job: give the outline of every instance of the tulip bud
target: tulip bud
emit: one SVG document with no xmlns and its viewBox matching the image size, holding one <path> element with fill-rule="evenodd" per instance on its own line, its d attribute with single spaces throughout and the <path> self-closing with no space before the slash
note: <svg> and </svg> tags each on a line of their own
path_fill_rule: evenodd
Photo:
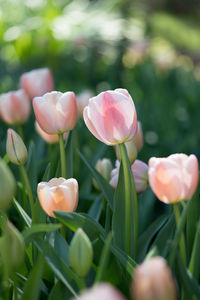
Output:
<svg viewBox="0 0 200 300">
<path fill-rule="evenodd" d="M 130 164 L 131 164 L 136 160 L 137 156 L 137 149 L 134 141 L 133 139 L 125 143 L 126 148 L 128 157 Z M 118 160 L 120 161 L 121 159 L 121 154 L 119 145 L 116 145 L 115 148 L 116 155 Z"/>
<path fill-rule="evenodd" d="M 16 187 L 16 183 L 14 178 L 9 168 L 6 164 L 1 158 L 0 161 L 0 192 L 1 190 L 0 197 L 0 209 L 4 209 L 3 210 L 8 208 L 15 193 Z"/>
<path fill-rule="evenodd" d="M 2 259 L 6 269 L 7 269 L 8 273 L 17 271 L 22 264 L 24 260 L 25 252 L 25 246 L 23 238 L 19 231 L 9 222 L 7 222 L 4 234 L 3 235 L 2 240 L 0 246 L 0 251 Z"/>
<path fill-rule="evenodd" d="M 95 167 L 95 168 L 106 180 L 107 181 L 111 180 L 110 179 L 110 176 L 112 168 L 112 164 L 110 159 L 105 158 L 103 159 L 99 159 L 96 164 Z M 93 179 L 93 183 L 96 189 L 99 189 L 99 187 L 95 179 Z"/>
<path fill-rule="evenodd" d="M 76 232 L 71 242 L 69 249 L 69 260 L 70 264 L 73 269 L 79 276 L 84 277 L 88 272 L 91 266 L 93 258 L 93 250 L 92 245 L 88 237 L 85 233 L 80 227 Z"/>
<path fill-rule="evenodd" d="M 137 300 L 168 300 L 168 299 L 172 300 L 176 300 L 177 296 L 176 283 L 174 279 L 171 271 L 168 267 L 165 260 L 161 257 L 154 257 L 146 261 L 136 268 L 134 273 L 134 277 L 131 289 L 132 299 Z"/>
<path fill-rule="evenodd" d="M 18 165 L 24 165 L 27 159 L 28 154 L 27 151 L 26 147 L 23 141 L 19 135 L 13 130 L 12 129 L 8 129 L 7 134 L 6 150 L 7 154 L 8 157 L 11 162 Z"/>
</svg>

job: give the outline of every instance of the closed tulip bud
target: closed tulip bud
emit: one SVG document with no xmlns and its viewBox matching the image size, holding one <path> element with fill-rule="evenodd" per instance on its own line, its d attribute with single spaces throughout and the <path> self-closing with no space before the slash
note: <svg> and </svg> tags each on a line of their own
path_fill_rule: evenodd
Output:
<svg viewBox="0 0 200 300">
<path fill-rule="evenodd" d="M 101 93 L 95 97 L 89 99 L 88 105 L 84 108 L 83 115 L 85 123 L 88 128 L 94 136 L 102 142 L 108 145 L 114 145 L 129 141 L 136 135 L 137 129 L 137 117 L 135 107 L 132 99 L 127 90 L 123 89 L 117 89 L 113 91 L 106 91 Z"/>
<path fill-rule="evenodd" d="M 137 149 L 135 144 L 134 139 L 131 139 L 131 140 L 125 143 L 126 148 L 128 157 L 130 164 L 131 164 L 136 160 L 137 156 Z M 116 155 L 118 160 L 121 160 L 121 154 L 119 145 L 116 145 L 115 148 Z"/>
<path fill-rule="evenodd" d="M 13 130 L 12 129 L 8 129 L 7 134 L 6 150 L 7 154 L 8 157 L 11 162 L 17 165 L 24 165 L 27 160 L 28 155 L 26 147 L 23 141 L 19 135 Z"/>
<path fill-rule="evenodd" d="M 44 95 L 45 93 L 50 92 L 54 89 L 54 85 L 53 78 L 51 71 L 47 68 L 43 68 L 39 69 L 33 70 L 23 74 L 21 77 L 20 81 L 20 85 L 27 93 L 31 99 L 35 97 Z"/>
<path fill-rule="evenodd" d="M 9 274 L 18 270 L 22 264 L 24 260 L 25 254 L 25 246 L 23 238 L 19 231 L 9 222 L 7 222 L 5 229 L 0 246 L 0 250 L 2 259 L 5 267 L 7 270 Z"/>
<path fill-rule="evenodd" d="M 30 112 L 30 101 L 27 95 L 24 90 L 20 89 L 22 90 L 13 91 L 0 95 L 0 113 L 1 117 L 5 123 L 12 125 L 22 124 L 29 118 Z"/>
<path fill-rule="evenodd" d="M 103 159 L 99 159 L 96 164 L 95 168 L 106 180 L 107 181 L 111 180 L 110 179 L 110 176 L 112 168 L 112 164 L 110 159 L 105 158 Z M 99 187 L 95 179 L 93 181 L 94 186 L 98 189 L 99 189 Z"/>
<path fill-rule="evenodd" d="M 149 182 L 152 189 L 155 194 L 159 200 L 167 204 L 179 202 L 183 200 L 187 200 L 192 197 L 197 187 L 199 175 L 198 161 L 195 155 L 177 154 L 173 154 L 168 157 L 164 158 L 156 158 L 154 157 L 149 160 Z"/>
<path fill-rule="evenodd" d="M 70 264 L 73 269 L 79 276 L 84 277 L 85 277 L 89 270 L 91 266 L 93 258 L 93 250 L 92 245 L 88 237 L 85 233 L 80 227 L 76 232 L 71 242 L 69 249 L 69 260 Z"/>
<path fill-rule="evenodd" d="M 76 124 L 77 116 L 77 108 L 75 95 L 73 92 L 69 92 L 63 93 L 54 91 L 50 93 L 47 93 L 41 97 L 35 97 L 33 100 L 33 108 L 35 113 L 36 119 L 40 126 L 46 133 L 51 134 L 58 134 L 66 132 L 74 128 Z"/>
<path fill-rule="evenodd" d="M 125 300 L 125 297 L 114 287 L 110 284 L 106 283 L 100 283 L 100 284 L 95 286 L 90 289 L 86 290 L 80 295 L 79 299 L 82 300 Z"/>
<path fill-rule="evenodd" d="M 83 116 L 83 112 L 84 108 L 88 105 L 89 100 L 93 95 L 93 93 L 91 91 L 87 90 L 77 95 L 76 99 L 77 103 L 77 107 L 78 113 L 79 118 L 82 118 Z"/>
<path fill-rule="evenodd" d="M 134 142 L 138 152 L 142 149 L 143 145 L 143 135 L 142 126 L 140 121 L 138 121 L 138 129 L 136 134 L 134 138 L 133 139 Z"/>
<path fill-rule="evenodd" d="M 48 134 L 43 130 L 42 129 L 39 125 L 37 121 L 35 123 L 35 128 L 37 132 L 44 141 L 50 144 L 57 143 L 59 142 L 59 138 L 58 134 Z M 68 134 L 68 132 L 65 132 L 63 135 L 64 141 L 67 138 Z"/>
<path fill-rule="evenodd" d="M 143 162 L 139 160 L 135 160 L 131 167 L 132 172 L 136 189 L 136 191 L 138 194 L 144 192 L 148 187 L 148 165 Z M 119 171 L 120 165 L 119 161 L 116 161 L 116 168 L 112 170 L 111 174 L 111 178 L 110 183 L 113 188 L 116 188 L 117 186 L 119 175 Z"/>
<path fill-rule="evenodd" d="M 54 178 L 52 179 L 48 182 L 42 182 L 38 184 L 37 192 L 39 201 L 42 208 L 49 216 L 54 217 L 54 211 L 64 211 L 71 212 L 75 211 L 78 203 L 78 183 L 75 178 L 67 179 L 61 177 L 59 178 Z"/>
<path fill-rule="evenodd" d="M 5 210 L 10 206 L 11 201 L 14 196 L 16 189 L 16 183 L 14 178 L 9 168 L 5 162 L 1 159 L 0 160 L 0 191 L 2 191 L 0 194 L 0 209 Z"/>
<path fill-rule="evenodd" d="M 170 270 L 167 265 L 165 260 L 161 257 L 153 257 L 143 263 L 135 269 L 133 282 L 131 287 L 132 299 L 135 300 L 177 300 L 177 296 L 176 283 Z"/>
</svg>

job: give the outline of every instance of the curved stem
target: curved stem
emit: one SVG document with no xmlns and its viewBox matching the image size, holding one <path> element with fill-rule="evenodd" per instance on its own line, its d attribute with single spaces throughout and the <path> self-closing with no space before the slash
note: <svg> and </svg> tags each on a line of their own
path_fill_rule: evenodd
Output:
<svg viewBox="0 0 200 300">
<path fill-rule="evenodd" d="M 36 222 L 36 218 L 34 206 L 34 200 L 31 187 L 28 176 L 27 172 L 24 166 L 22 165 L 20 165 L 21 172 L 23 176 L 24 180 L 27 190 L 30 202 L 32 217 L 32 223 L 35 223 Z"/>
<path fill-rule="evenodd" d="M 66 178 L 66 159 L 65 154 L 64 143 L 63 134 L 59 134 L 59 141 L 60 151 L 61 167 L 61 173 L 62 177 Z"/>
</svg>

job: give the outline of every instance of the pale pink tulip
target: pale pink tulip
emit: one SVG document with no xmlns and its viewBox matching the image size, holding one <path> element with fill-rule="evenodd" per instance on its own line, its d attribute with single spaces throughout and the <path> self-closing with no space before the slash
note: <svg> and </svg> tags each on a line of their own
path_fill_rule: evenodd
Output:
<svg viewBox="0 0 200 300">
<path fill-rule="evenodd" d="M 168 267 L 166 261 L 161 257 L 153 257 L 146 261 L 145 261 L 135 269 L 133 282 L 131 288 L 132 299 L 135 300 L 177 300 L 177 288 L 176 283 L 171 271 Z"/>
<path fill-rule="evenodd" d="M 106 283 L 102 283 L 89 289 L 84 291 L 79 297 L 80 300 L 125 300 L 125 297 L 115 288 L 111 285 Z"/>
<path fill-rule="evenodd" d="M 149 160 L 149 182 L 152 189 L 158 199 L 167 204 L 174 203 L 191 198 L 197 188 L 199 172 L 198 161 L 195 155 L 177 154 L 173 154 L 166 158 L 156 158 L 154 157 Z"/>
<path fill-rule="evenodd" d="M 138 152 L 142 149 L 143 145 L 143 137 L 142 126 L 140 121 L 138 121 L 138 129 L 136 134 L 134 138 L 133 137 L 133 142 L 134 142 Z"/>
<path fill-rule="evenodd" d="M 136 191 L 138 194 L 144 192 L 148 187 L 148 165 L 143 162 L 139 160 L 134 160 L 136 161 L 132 164 L 131 168 L 133 175 L 134 180 L 136 189 Z M 117 186 L 119 175 L 120 162 L 117 159 L 116 164 L 116 168 L 112 170 L 111 174 L 111 178 L 110 183 L 113 188 L 116 188 Z"/>
<path fill-rule="evenodd" d="M 57 143 L 59 142 L 59 138 L 58 134 L 48 134 L 43 130 L 42 129 L 39 125 L 37 121 L 35 121 L 35 128 L 37 132 L 44 141 L 50 144 Z M 68 132 L 65 132 L 63 135 L 63 139 L 65 140 L 67 138 L 68 134 Z"/>
<path fill-rule="evenodd" d="M 101 93 L 95 97 L 89 99 L 89 104 L 84 108 L 83 114 L 84 120 L 88 128 L 97 139 L 108 145 L 114 145 L 128 141 L 136 135 L 137 129 L 137 117 L 135 107 L 132 99 L 127 90 L 123 89 L 118 89 L 113 91 L 106 91 Z"/>
<path fill-rule="evenodd" d="M 41 97 L 35 97 L 33 100 L 33 107 L 37 121 L 42 129 L 49 134 L 54 134 L 63 133 L 72 129 L 73 129 L 76 124 L 77 116 L 77 110 L 75 94 L 72 92 L 68 92 L 64 93 L 53 91 L 52 93 L 47 93 Z"/>
<path fill-rule="evenodd" d="M 87 90 L 81 93 L 76 96 L 77 106 L 78 114 L 79 118 L 82 118 L 83 116 L 83 112 L 84 108 L 88 105 L 89 100 L 93 95 L 93 93 L 91 91 Z"/>
<path fill-rule="evenodd" d="M 39 201 L 42 208 L 48 215 L 54 217 L 54 211 L 64 211 L 71 212 L 75 211 L 78 203 L 78 183 L 75 178 L 67 179 L 61 177 L 59 178 L 54 178 L 52 179 L 48 182 L 42 182 L 38 184 L 37 192 Z"/>
<path fill-rule="evenodd" d="M 0 95 L 0 115 L 4 122 L 11 125 L 23 124 L 29 118 L 30 112 L 30 101 L 27 95 L 24 90 L 20 89 L 21 90 L 13 91 Z"/>
<path fill-rule="evenodd" d="M 21 77 L 20 81 L 20 85 L 27 93 L 31 99 L 34 97 L 41 96 L 48 92 L 50 92 L 54 89 L 54 85 L 53 78 L 51 71 L 47 68 L 43 68 L 39 69 L 33 70 L 23 74 Z"/>
</svg>

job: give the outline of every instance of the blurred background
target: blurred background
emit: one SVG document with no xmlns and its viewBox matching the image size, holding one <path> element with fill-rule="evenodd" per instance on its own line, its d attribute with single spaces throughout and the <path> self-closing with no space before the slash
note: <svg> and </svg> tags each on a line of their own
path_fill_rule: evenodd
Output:
<svg viewBox="0 0 200 300">
<path fill-rule="evenodd" d="M 142 122 L 145 142 L 146 143 L 139 157 L 147 161 L 150 156 L 162 156 L 177 152 L 194 153 L 200 157 L 200 0 L 153 0 L 149 1 L 113 0 L 76 0 L 72 1 L 56 0 L 0 0 L 0 94 L 18 88 L 20 75 L 29 70 L 48 66 L 53 72 L 56 90 L 64 91 L 72 90 L 76 93 L 91 89 L 95 94 L 107 89 L 122 87 L 127 89 L 134 99 L 138 114 L 138 119 Z M 30 138 L 32 131 L 34 136 L 34 126 L 25 126 L 26 134 Z M 0 140 L 4 140 L 6 132 L 1 121 Z"/>
</svg>

